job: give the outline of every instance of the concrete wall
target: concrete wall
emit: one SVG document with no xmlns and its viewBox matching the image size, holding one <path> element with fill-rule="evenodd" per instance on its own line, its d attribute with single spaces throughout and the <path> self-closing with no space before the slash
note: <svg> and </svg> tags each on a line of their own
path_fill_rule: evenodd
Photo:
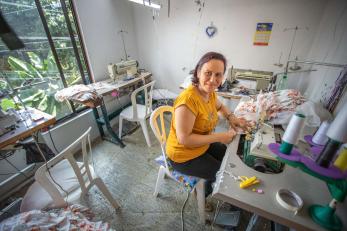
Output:
<svg viewBox="0 0 347 231">
<path fill-rule="evenodd" d="M 323 62 L 339 64 L 347 64 L 347 1 L 343 0 L 330 0 L 325 9 L 316 35 L 309 54 L 307 59 Z M 324 102 L 328 97 L 342 69 L 338 68 L 315 66 L 316 72 L 313 72 L 305 78 L 299 83 L 303 89 L 306 89 L 306 95 L 314 101 L 317 102 Z M 347 103 L 346 87 L 345 92 L 336 109 L 335 114 L 339 111 L 343 104 Z"/>
<path fill-rule="evenodd" d="M 121 0 L 76 0 L 75 3 L 85 44 L 87 48 L 87 54 L 90 61 L 91 67 L 95 80 L 99 81 L 108 77 L 107 66 L 110 63 L 115 63 L 121 61 L 121 58 L 125 58 L 122 40 L 119 31 L 123 30 L 128 32 L 124 35 L 126 50 L 131 57 L 137 59 L 137 47 L 135 35 L 131 4 L 127 1 Z"/>
<path fill-rule="evenodd" d="M 167 16 L 167 1 L 162 1 L 163 5 L 158 18 L 152 19 L 152 11 L 138 4 L 134 4 L 134 14 L 138 48 L 139 60 L 143 66 L 153 72 L 157 82 L 157 86 L 168 88 L 175 92 L 179 91 L 178 86 L 188 74 L 189 70 L 193 69 L 201 55 L 212 50 L 221 52 L 226 56 L 230 64 L 237 68 L 246 68 L 278 72 L 282 72 L 283 68 L 272 65 L 278 61 L 282 52 L 282 64 L 287 60 L 294 31 L 290 30 L 284 33 L 284 29 L 296 27 L 309 29 L 298 30 L 291 58 L 306 59 L 316 35 L 327 1 L 323 0 L 280 0 L 276 1 L 270 0 L 225 0 L 205 1 L 205 6 L 199 12 L 199 6 L 192 1 L 178 0 L 171 2 L 171 10 L 170 17 Z M 274 22 L 269 46 L 252 46 L 257 22 Z M 208 38 L 204 29 L 212 23 L 218 28 L 218 33 L 212 38 Z M 298 87 L 298 79 L 289 80 L 289 87 Z"/>
</svg>

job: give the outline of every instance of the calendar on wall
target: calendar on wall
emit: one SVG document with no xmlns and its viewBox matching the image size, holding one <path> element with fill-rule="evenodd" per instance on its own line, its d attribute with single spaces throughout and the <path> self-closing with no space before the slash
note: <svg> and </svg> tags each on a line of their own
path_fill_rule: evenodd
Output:
<svg viewBox="0 0 347 231">
<path fill-rule="evenodd" d="M 260 46 L 268 46 L 272 29 L 273 23 L 257 23 L 256 32 L 255 32 L 253 45 Z"/>
</svg>

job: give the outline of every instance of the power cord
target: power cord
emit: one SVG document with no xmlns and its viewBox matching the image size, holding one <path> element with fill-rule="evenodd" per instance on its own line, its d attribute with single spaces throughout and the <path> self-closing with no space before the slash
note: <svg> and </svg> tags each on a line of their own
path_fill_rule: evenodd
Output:
<svg viewBox="0 0 347 231">
<path fill-rule="evenodd" d="M 56 147 L 52 137 L 50 129 L 48 129 L 48 132 L 52 143 L 55 150 L 57 154 L 59 153 L 58 149 Z"/>
<path fill-rule="evenodd" d="M 9 164 L 17 171 L 19 171 L 17 172 L 21 174 L 27 179 L 31 178 L 28 176 L 19 169 L 6 158 L 4 160 Z"/>
<path fill-rule="evenodd" d="M 184 212 L 183 214 L 185 206 L 189 198 L 190 193 L 188 190 L 187 196 L 185 200 L 181 209 L 181 230 L 184 231 Z"/>
<path fill-rule="evenodd" d="M 68 203 L 68 197 L 69 193 L 58 183 L 57 182 L 53 177 L 50 171 L 47 160 L 42 151 L 37 142 L 37 137 L 36 135 L 32 135 L 33 137 L 34 142 L 40 154 L 44 160 L 46 168 L 47 171 L 50 177 L 55 184 L 66 194 L 66 198 L 65 200 L 66 206 L 70 205 Z"/>
<path fill-rule="evenodd" d="M 18 172 L 14 173 L 0 173 L 0 175 L 4 176 L 17 174 L 18 173 L 24 176 L 26 180 L 30 178 L 31 177 L 27 175 L 15 166 L 12 162 L 7 159 L 7 158 L 15 153 L 13 152 L 15 151 L 11 150 L 5 153 L 0 153 L 0 160 L 4 160 L 10 165 Z M 36 168 L 36 164 L 35 162 L 33 166 L 29 171 L 29 172 Z"/>
<path fill-rule="evenodd" d="M 219 207 L 219 205 L 220 201 L 218 199 L 217 204 L 213 220 L 211 226 L 211 230 L 213 230 L 216 219 L 219 214 L 220 210 L 224 203 L 223 201 Z"/>
</svg>

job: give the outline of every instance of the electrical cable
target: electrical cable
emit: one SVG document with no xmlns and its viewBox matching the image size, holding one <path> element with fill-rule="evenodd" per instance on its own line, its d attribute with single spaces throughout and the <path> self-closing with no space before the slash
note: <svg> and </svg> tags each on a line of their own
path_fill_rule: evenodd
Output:
<svg viewBox="0 0 347 231">
<path fill-rule="evenodd" d="M 42 151 L 37 142 L 37 136 L 33 134 L 32 136 L 35 144 L 39 152 L 43 158 L 45 163 L 46 169 L 49 175 L 52 180 L 66 195 L 66 200 L 65 198 L 66 206 L 70 205 L 68 203 L 68 197 L 69 193 L 58 183 L 57 182 L 53 177 L 50 171 L 47 160 Z"/>
<path fill-rule="evenodd" d="M 181 215 L 180 213 L 181 217 L 181 231 L 184 231 L 184 212 L 183 214 L 185 206 L 189 198 L 190 193 L 188 190 L 187 196 L 185 200 L 181 209 Z"/>
<path fill-rule="evenodd" d="M 23 172 L 19 169 L 6 158 L 4 160 L 14 168 L 17 172 L 21 174 L 27 179 L 31 178 L 28 176 Z"/>
<path fill-rule="evenodd" d="M 200 30 L 199 26 L 200 26 L 203 13 L 205 6 L 205 4 L 206 0 L 204 0 L 203 4 L 202 2 L 202 8 L 201 6 L 201 2 L 199 3 L 200 5 L 200 15 L 197 26 L 195 42 L 193 50 L 193 56 L 195 59 L 196 55 L 197 46 L 199 35 Z"/>
<path fill-rule="evenodd" d="M 223 201 L 222 203 L 219 208 L 219 204 L 220 202 L 218 199 L 216 208 L 215 212 L 211 226 L 211 230 L 213 230 L 216 219 L 219 214 L 220 210 L 224 203 Z"/>
<path fill-rule="evenodd" d="M 19 173 L 24 174 L 22 175 L 26 176 L 26 180 L 27 179 L 31 178 L 25 175 L 25 174 L 17 168 L 16 169 L 18 172 L 10 173 L 0 173 L 0 176 L 4 176 L 17 174 L 19 171 Z M 29 172 L 35 169 L 36 167 L 36 163 L 34 163 L 33 167 L 27 172 Z M 6 161 L 8 161 L 7 159 Z"/>
<path fill-rule="evenodd" d="M 48 129 L 48 131 L 51 141 L 56 152 L 58 155 L 59 152 L 56 147 L 52 137 L 50 129 Z"/>
</svg>

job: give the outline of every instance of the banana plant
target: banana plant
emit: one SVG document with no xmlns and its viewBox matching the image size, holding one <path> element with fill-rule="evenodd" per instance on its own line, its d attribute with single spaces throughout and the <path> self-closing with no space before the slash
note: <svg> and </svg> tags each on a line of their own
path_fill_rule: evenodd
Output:
<svg viewBox="0 0 347 231">
<path fill-rule="evenodd" d="M 54 59 L 50 51 L 47 57 L 43 60 L 35 52 L 27 52 L 27 55 L 30 61 L 25 61 L 12 56 L 8 56 L 8 62 L 12 71 L 16 73 L 17 78 L 9 79 L 14 87 L 17 87 L 18 95 L 26 105 L 45 112 L 52 115 L 57 116 L 62 109 L 63 105 L 54 99 L 55 92 L 63 86 L 59 86 L 60 76 Z M 68 80 L 69 85 L 74 83 L 80 81 L 81 77 L 78 73 L 76 68 L 72 68 L 72 72 L 71 76 Z M 35 83 L 39 86 L 46 86 L 45 90 L 41 89 L 45 87 L 38 88 L 32 87 Z M 6 86 L 6 84 L 0 82 L 0 84 Z"/>
</svg>

